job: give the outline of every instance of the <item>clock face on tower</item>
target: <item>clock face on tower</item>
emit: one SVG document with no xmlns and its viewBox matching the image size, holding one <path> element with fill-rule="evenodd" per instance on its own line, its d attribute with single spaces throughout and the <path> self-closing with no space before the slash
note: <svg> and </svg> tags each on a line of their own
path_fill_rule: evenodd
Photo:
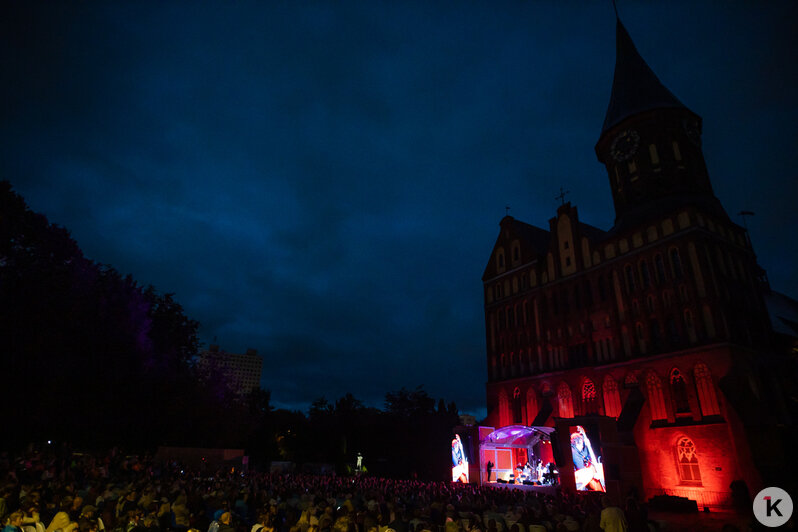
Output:
<svg viewBox="0 0 798 532">
<path fill-rule="evenodd" d="M 610 148 L 610 153 L 614 160 L 620 162 L 630 159 L 637 151 L 640 141 L 640 136 L 634 129 L 622 131 L 613 141 Z"/>
</svg>

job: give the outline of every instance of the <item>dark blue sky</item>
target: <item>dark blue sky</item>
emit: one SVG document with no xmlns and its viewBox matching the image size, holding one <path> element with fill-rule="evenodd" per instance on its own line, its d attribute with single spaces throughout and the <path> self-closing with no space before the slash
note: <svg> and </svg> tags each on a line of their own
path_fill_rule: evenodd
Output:
<svg viewBox="0 0 798 532">
<path fill-rule="evenodd" d="M 112 3 L 5 3 L 0 14 L 3 71 L 0 170 L 35 211 L 68 228 L 87 256 L 175 296 L 201 325 L 201 338 L 236 353 L 253 346 L 265 357 L 263 387 L 271 389 L 275 405 L 303 409 L 316 397 L 338 398 L 348 391 L 368 404 L 381 407 L 385 392 L 418 385 L 471 413 L 484 413 L 485 352 L 481 276 L 507 204 L 516 218 L 546 228 L 561 185 L 585 222 L 608 230 L 615 220 L 606 175 L 593 152 L 607 105 L 614 67 L 614 16 L 610 2 L 418 2 Z M 742 209 L 757 213 L 748 222 L 754 245 L 775 289 L 798 296 L 797 150 L 798 6 L 795 2 L 619 2 L 620 15 L 642 55 L 671 92 L 704 119 L 704 150 L 715 192 L 733 218 Z"/>
</svg>

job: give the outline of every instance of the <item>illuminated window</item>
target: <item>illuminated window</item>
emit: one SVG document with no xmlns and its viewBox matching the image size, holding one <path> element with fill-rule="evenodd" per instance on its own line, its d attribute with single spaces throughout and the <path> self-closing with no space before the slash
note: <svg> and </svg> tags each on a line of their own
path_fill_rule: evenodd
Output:
<svg viewBox="0 0 798 532">
<path fill-rule="evenodd" d="M 648 401 L 650 405 L 652 420 L 662 420 L 667 419 L 667 412 L 665 406 L 660 378 L 652 371 L 648 373 L 646 380 L 646 385 L 648 393 Z"/>
<path fill-rule="evenodd" d="M 606 416 L 617 418 L 621 412 L 621 406 L 618 388 L 616 381 L 609 375 L 607 375 L 604 380 L 603 386 L 603 390 L 605 413 Z"/>
<path fill-rule="evenodd" d="M 702 414 L 705 416 L 719 415 L 720 411 L 714 385 L 710 371 L 706 365 L 702 363 L 697 363 L 694 369 L 695 382 L 697 391 Z"/>
<path fill-rule="evenodd" d="M 594 382 L 588 378 L 583 381 L 582 390 L 583 415 L 594 413 L 597 413 L 597 403 L 596 405 L 597 394 Z"/>
<path fill-rule="evenodd" d="M 573 410 L 572 395 L 569 387 L 566 382 L 561 382 L 557 389 L 559 408 L 559 416 L 563 418 L 574 418 Z"/>
<path fill-rule="evenodd" d="M 673 368 L 670 375 L 670 379 L 671 393 L 674 405 L 674 410 L 676 414 L 690 414 L 690 409 L 686 383 L 678 368 Z"/>
<path fill-rule="evenodd" d="M 673 150 L 675 161 L 681 161 L 682 159 L 680 148 L 678 142 L 674 141 L 672 143 Z"/>
<path fill-rule="evenodd" d="M 686 484 L 701 484 L 701 476 L 695 447 L 692 441 L 688 437 L 683 437 L 677 442 L 676 449 L 677 458 L 680 480 Z"/>
<path fill-rule="evenodd" d="M 649 147 L 649 153 L 652 164 L 655 166 L 659 165 L 659 158 L 657 148 L 655 144 L 650 144 Z"/>
</svg>

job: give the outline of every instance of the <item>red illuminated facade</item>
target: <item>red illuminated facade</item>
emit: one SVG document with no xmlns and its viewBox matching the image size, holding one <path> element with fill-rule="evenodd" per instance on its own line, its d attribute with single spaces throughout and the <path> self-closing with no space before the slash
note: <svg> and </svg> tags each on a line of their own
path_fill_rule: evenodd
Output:
<svg viewBox="0 0 798 532">
<path fill-rule="evenodd" d="M 608 111 L 594 152 L 606 168 L 615 208 L 615 224 L 608 232 L 579 221 L 577 207 L 563 202 L 545 230 L 506 216 L 483 276 L 487 351 L 487 425 L 502 427 L 514 424 L 566 427 L 591 418 L 600 424 L 608 491 L 624 494 L 633 486 L 648 497 L 661 494 L 685 495 L 706 506 L 729 504 L 732 481 L 743 480 L 753 494 L 777 474 L 780 466 L 778 388 L 771 377 L 772 333 L 763 295 L 768 286 L 744 228 L 732 221 L 713 192 L 701 147 L 701 118 L 682 104 L 659 80 L 640 56 L 618 20 L 616 69 Z"/>
</svg>

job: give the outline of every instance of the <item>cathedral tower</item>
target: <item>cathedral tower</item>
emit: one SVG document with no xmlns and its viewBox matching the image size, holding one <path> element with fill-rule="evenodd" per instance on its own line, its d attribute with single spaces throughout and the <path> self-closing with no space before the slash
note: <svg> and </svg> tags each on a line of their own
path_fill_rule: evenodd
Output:
<svg viewBox="0 0 798 532">
<path fill-rule="evenodd" d="M 595 147 L 596 154 L 607 170 L 616 212 L 616 228 L 620 229 L 643 222 L 649 217 L 690 203 L 716 216 L 728 218 L 713 193 L 701 148 L 702 118 L 681 103 L 660 81 L 640 55 L 622 23 L 616 20 L 616 63 L 612 90 L 600 137 Z"/>
</svg>

